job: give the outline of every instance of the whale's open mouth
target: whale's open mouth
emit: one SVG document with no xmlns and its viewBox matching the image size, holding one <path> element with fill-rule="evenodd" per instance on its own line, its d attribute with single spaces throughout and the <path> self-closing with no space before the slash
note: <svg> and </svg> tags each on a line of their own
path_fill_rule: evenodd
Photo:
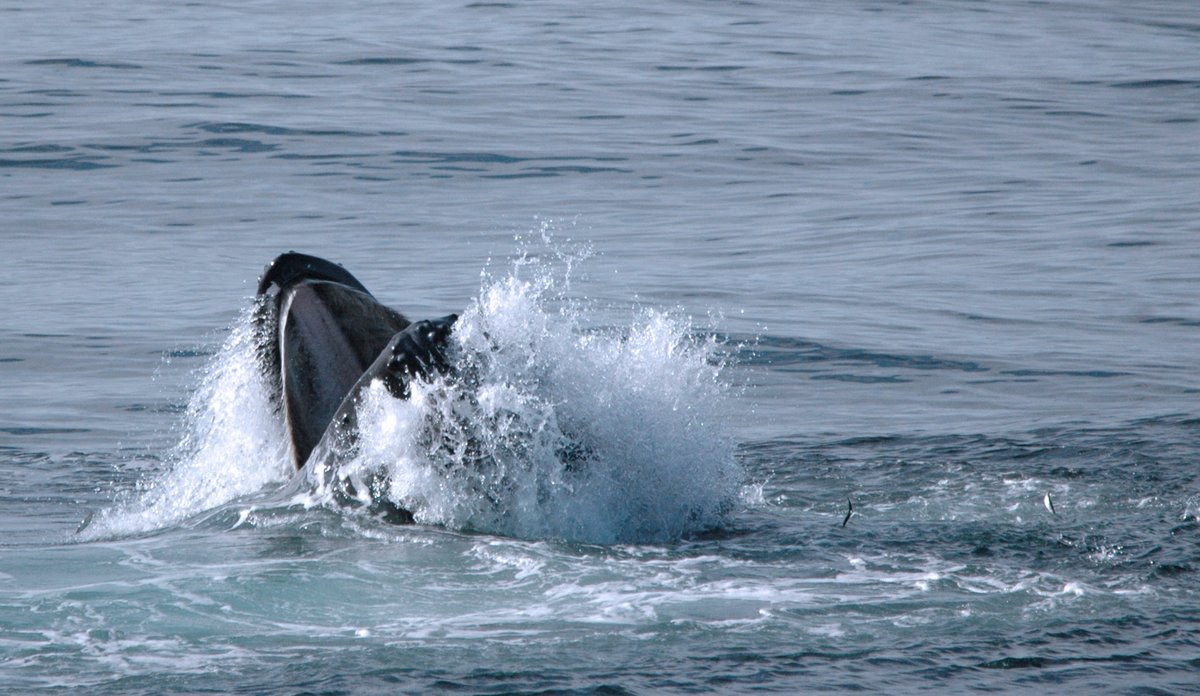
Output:
<svg viewBox="0 0 1200 696">
<path fill-rule="evenodd" d="M 456 315 L 432 321 L 411 322 L 400 313 L 378 302 L 357 279 L 342 267 L 318 257 L 291 252 L 279 256 L 265 268 L 258 287 L 259 356 L 274 396 L 282 404 L 296 469 L 303 468 L 312 453 L 333 424 L 351 418 L 361 391 L 374 380 L 380 380 L 397 399 L 407 397 L 409 379 L 447 369 L 444 348 Z"/>
</svg>

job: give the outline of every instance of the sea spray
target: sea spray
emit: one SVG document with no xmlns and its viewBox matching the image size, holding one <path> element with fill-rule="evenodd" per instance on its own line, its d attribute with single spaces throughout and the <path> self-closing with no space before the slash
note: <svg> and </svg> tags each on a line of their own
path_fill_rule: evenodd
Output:
<svg viewBox="0 0 1200 696">
<path fill-rule="evenodd" d="M 117 501 L 112 507 L 99 511 L 80 535 L 87 538 L 134 534 L 169 526 L 196 514 L 262 490 L 267 484 L 284 480 L 290 474 L 286 438 L 280 416 L 270 403 L 267 388 L 257 357 L 253 305 L 242 312 L 215 358 L 203 370 L 199 384 L 186 409 L 183 436 L 165 458 L 167 469 L 144 480 L 129 498 Z"/>
<path fill-rule="evenodd" d="M 726 431 L 728 401 L 716 339 L 697 335 L 685 317 L 650 309 L 636 310 L 625 327 L 590 327 L 591 304 L 567 296 L 573 267 L 583 256 L 550 244 L 550 253 L 539 256 L 524 246 L 506 275 L 494 278 L 485 271 L 480 294 L 461 315 L 451 336 L 452 374 L 411 383 L 408 400 L 394 399 L 380 383 L 369 386 L 359 403 L 359 433 L 351 458 L 337 462 L 337 475 L 351 483 L 359 495 L 383 496 L 427 524 L 527 538 L 557 538 L 599 543 L 663 541 L 719 526 L 738 497 L 742 476 Z M 277 495 L 292 472 L 282 417 L 272 404 L 258 359 L 253 306 L 240 316 L 226 342 L 204 373 L 187 409 L 184 436 L 167 458 L 167 470 L 140 486 L 134 495 L 99 513 L 82 535 L 87 538 L 138 533 L 176 524 L 197 514 L 248 496 L 255 505 L 323 505 L 348 511 L 311 470 L 307 478 L 318 485 L 298 497 Z"/>
<path fill-rule="evenodd" d="M 742 476 L 724 428 L 727 401 L 714 339 L 696 337 L 687 319 L 653 310 L 639 310 L 628 328 L 586 328 L 587 303 L 561 301 L 570 271 L 522 255 L 507 278 L 486 278 L 479 297 L 462 314 L 451 337 L 455 374 L 414 384 L 408 401 L 394 399 L 381 386 L 368 390 L 359 411 L 360 447 L 357 457 L 344 465 L 347 475 L 363 480 L 372 471 L 388 483 L 380 492 L 424 522 L 526 538 L 560 538 L 599 543 L 661 541 L 720 525 L 738 494 Z"/>
</svg>

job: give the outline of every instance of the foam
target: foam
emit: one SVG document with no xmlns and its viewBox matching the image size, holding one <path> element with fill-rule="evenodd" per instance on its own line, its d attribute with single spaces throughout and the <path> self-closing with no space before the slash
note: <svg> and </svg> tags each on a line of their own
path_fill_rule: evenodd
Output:
<svg viewBox="0 0 1200 696">
<path fill-rule="evenodd" d="M 136 534 L 163 528 L 263 489 L 268 484 L 284 480 L 289 472 L 286 438 L 281 419 L 269 404 L 267 387 L 257 361 L 254 337 L 253 307 L 248 307 L 239 317 L 219 352 L 206 368 L 186 410 L 183 437 L 165 458 L 167 469 L 141 482 L 134 494 L 97 513 L 79 537 L 89 539 Z"/>
<path fill-rule="evenodd" d="M 378 382 L 369 387 L 360 405 L 358 449 L 350 461 L 340 462 L 338 471 L 364 493 L 375 480 L 372 491 L 413 512 L 418 522 L 524 538 L 553 538 L 601 543 L 662 541 L 718 526 L 739 497 L 742 475 L 726 432 L 728 402 L 716 340 L 697 336 L 686 317 L 650 309 L 635 310 L 626 326 L 598 329 L 589 325 L 590 305 L 566 298 L 572 268 L 583 257 L 556 250 L 543 259 L 524 251 L 505 276 L 494 279 L 485 273 L 480 294 L 459 317 L 450 341 L 456 375 L 412 384 L 409 400 L 396 400 Z M 140 487 L 135 495 L 98 514 L 82 536 L 89 538 L 137 533 L 167 526 L 254 493 L 270 503 L 264 487 L 285 481 L 291 472 L 281 418 L 270 405 L 256 354 L 252 308 L 247 308 L 205 374 L 187 410 L 185 435 L 167 459 L 168 470 Z M 318 487 L 284 503 L 336 507 L 331 491 Z"/>
<path fill-rule="evenodd" d="M 458 376 L 413 384 L 408 401 L 393 399 L 379 384 L 370 387 L 358 416 L 363 442 L 356 460 L 342 466 L 346 476 L 366 478 L 368 472 L 383 472 L 387 481 L 386 496 L 414 513 L 419 522 L 528 538 L 556 538 L 602 543 L 658 541 L 717 526 L 740 492 L 741 472 L 734 459 L 732 440 L 723 433 L 727 400 L 714 340 L 695 337 L 687 319 L 655 310 L 638 310 L 627 327 L 598 330 L 586 327 L 587 305 L 562 301 L 558 291 L 570 283 L 552 264 L 522 257 L 506 278 L 485 280 L 480 296 L 461 315 L 452 335 L 452 352 Z"/>
</svg>

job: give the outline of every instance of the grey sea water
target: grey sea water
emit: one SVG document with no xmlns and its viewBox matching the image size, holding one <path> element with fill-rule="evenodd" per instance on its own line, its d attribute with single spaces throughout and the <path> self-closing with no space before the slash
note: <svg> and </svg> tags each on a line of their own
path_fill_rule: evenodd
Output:
<svg viewBox="0 0 1200 696">
<path fill-rule="evenodd" d="M 0 6 L 0 689 L 14 693 L 575 693 L 883 691 L 1197 693 L 1200 617 L 1200 14 L 1191 2 L 908 2 L 414 3 L 392 2 L 105 3 L 81 1 Z M 516 412 L 582 420 L 615 444 L 589 486 L 551 495 L 508 516 L 480 513 L 474 483 L 418 489 L 441 505 L 430 523 L 400 528 L 312 499 L 284 499 L 286 448 L 257 383 L 244 320 L 261 266 L 290 248 L 340 261 L 384 301 L 419 319 L 471 309 L 533 352 L 534 374 L 509 365 L 495 375 L 527 388 Z M 381 403 L 371 440 L 399 480 L 409 473 L 401 406 Z"/>
</svg>

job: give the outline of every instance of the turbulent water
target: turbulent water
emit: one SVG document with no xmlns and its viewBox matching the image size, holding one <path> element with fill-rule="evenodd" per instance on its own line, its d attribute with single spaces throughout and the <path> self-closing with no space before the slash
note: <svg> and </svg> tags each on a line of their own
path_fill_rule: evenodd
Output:
<svg viewBox="0 0 1200 696">
<path fill-rule="evenodd" d="M 887 691 L 1194 693 L 1200 668 L 1200 196 L 1200 19 L 1189 3 L 761 2 L 583 6 L 577 3 L 80 3 L 0 7 L 0 602 L 0 684 L 10 693 L 571 693 Z M 396 526 L 335 502 L 325 489 L 291 485 L 286 439 L 255 362 L 249 315 L 261 266 L 289 248 L 344 263 L 382 301 L 417 319 L 460 313 L 451 348 L 462 378 L 420 384 L 406 403 L 377 392 L 363 404 L 361 449 L 345 471 L 385 479 L 384 496 L 419 509 L 419 525 Z"/>
</svg>

